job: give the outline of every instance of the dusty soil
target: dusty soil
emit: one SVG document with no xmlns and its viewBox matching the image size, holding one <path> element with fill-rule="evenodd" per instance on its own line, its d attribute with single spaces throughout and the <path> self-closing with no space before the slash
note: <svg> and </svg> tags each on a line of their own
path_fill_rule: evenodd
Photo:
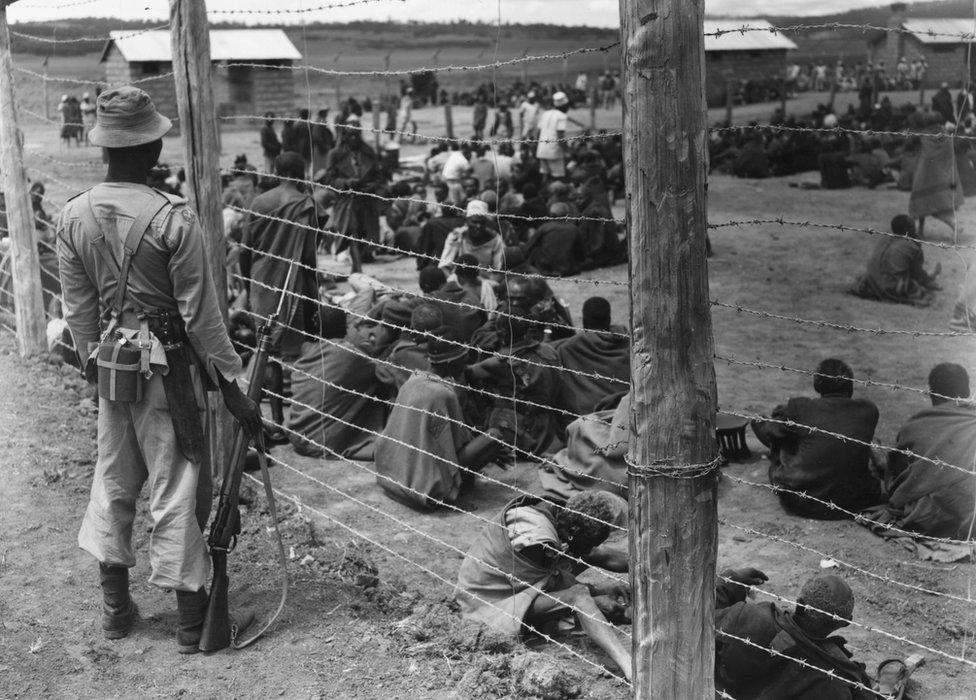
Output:
<svg viewBox="0 0 976 700">
<path fill-rule="evenodd" d="M 0 675 L 7 695 L 173 696 L 178 694 L 307 697 L 520 697 L 539 692 L 532 679 L 548 678 L 562 696 L 625 697 L 627 689 L 557 648 L 510 649 L 461 626 L 447 601 L 460 556 L 431 537 L 464 550 L 482 526 L 478 518 L 456 513 L 418 514 L 386 498 L 377 490 L 369 465 L 304 459 L 287 448 L 275 448 L 274 483 L 298 501 L 282 509 L 294 589 L 286 614 L 268 638 L 249 651 L 180 659 L 172 648 L 173 599 L 145 586 L 145 518 L 137 529 L 142 561 L 135 571 L 135 592 L 146 618 L 131 638 L 112 644 L 101 639 L 97 623 L 97 593 L 93 564 L 74 544 L 94 460 L 94 421 L 78 382 L 50 365 L 19 360 L 5 334 L 0 341 L 0 440 L 9 445 L 0 512 L 0 571 L 3 581 Z M 769 491 L 722 479 L 719 566 L 756 565 L 770 574 L 769 591 L 790 598 L 827 556 L 859 567 L 839 566 L 857 594 L 856 621 L 952 655 L 970 657 L 976 626 L 972 564 L 930 564 L 850 523 L 805 521 L 785 514 Z M 768 312 L 870 328 L 944 332 L 964 267 L 965 253 L 926 247 L 927 265 L 942 262 L 944 291 L 930 309 L 891 306 L 852 298 L 845 293 L 878 237 L 826 229 L 765 223 L 712 230 L 715 255 L 709 262 L 712 298 Z M 838 331 L 716 308 L 712 314 L 718 355 L 810 370 L 824 357 L 837 356 L 849 361 L 858 377 L 921 389 L 934 362 L 961 361 L 976 377 L 976 354 L 971 339 Z M 907 194 L 890 190 L 801 191 L 788 186 L 811 175 L 759 182 L 713 176 L 709 190 L 709 220 L 786 218 L 884 229 L 892 216 L 907 209 Z M 234 605 L 268 611 L 274 605 L 276 579 L 262 495 L 245 514 L 248 530 L 233 560 Z M 787 396 L 812 393 L 810 377 L 802 372 L 716 363 L 721 408 L 765 413 Z M 60 151 L 48 128 L 28 127 L 27 148 L 46 151 L 67 164 L 34 159 L 31 164 L 60 178 L 48 192 L 60 199 L 90 184 L 98 175 L 94 149 Z M 915 675 L 915 698 L 971 698 L 976 692 L 976 670 L 925 650 L 929 664 Z M 920 392 L 871 385 L 857 390 L 882 410 L 876 439 L 890 445 L 900 425 L 928 401 Z M 482 481 L 461 506 L 487 518 L 517 489 L 538 488 L 532 466 L 488 472 L 501 485 Z M 855 626 L 844 631 L 856 656 L 872 668 L 883 659 L 919 651 L 915 645 Z M 578 318 L 583 299 L 593 294 L 606 295 L 625 322 L 627 287 L 569 280 L 553 286 Z M 416 289 L 414 264 L 400 261 L 368 268 L 390 284 Z M 234 130 L 224 134 L 224 165 L 240 152 L 256 155 L 255 133 Z M 764 483 L 766 463 L 754 441 L 755 459 L 725 473 Z M 620 267 L 586 275 L 604 282 L 625 282 L 626 270 Z M 583 639 L 572 637 L 565 641 L 594 662 L 605 662 Z M 976 214 L 970 204 L 960 211 L 962 227 L 976 233 Z M 166 158 L 181 160 L 177 139 L 167 139 Z M 933 221 L 929 234 L 947 241 L 953 234 Z M 963 601 L 919 592 L 910 585 L 962 597 Z"/>
</svg>

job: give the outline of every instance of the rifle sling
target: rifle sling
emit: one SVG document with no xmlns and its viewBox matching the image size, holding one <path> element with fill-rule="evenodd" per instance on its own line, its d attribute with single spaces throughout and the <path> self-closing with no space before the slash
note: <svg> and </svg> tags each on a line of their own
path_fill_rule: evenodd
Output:
<svg viewBox="0 0 976 700">
<path fill-rule="evenodd" d="M 274 525 L 282 583 L 281 595 L 275 612 L 258 631 L 243 641 L 237 640 L 238 629 L 237 625 L 232 625 L 231 632 L 231 644 L 234 649 L 241 649 L 247 647 L 262 636 L 278 618 L 283 611 L 287 598 L 288 589 L 287 558 L 279 528 L 275 497 L 268 466 L 263 439 L 261 439 L 256 446 L 262 479 L 268 503 L 270 516 Z"/>
</svg>

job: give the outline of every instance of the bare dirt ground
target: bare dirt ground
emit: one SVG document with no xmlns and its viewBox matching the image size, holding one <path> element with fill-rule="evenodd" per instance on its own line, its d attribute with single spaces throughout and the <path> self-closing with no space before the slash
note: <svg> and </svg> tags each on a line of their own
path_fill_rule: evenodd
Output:
<svg viewBox="0 0 976 700">
<path fill-rule="evenodd" d="M 542 690 L 530 684 L 542 677 L 565 696 L 626 697 L 625 687 L 557 648 L 514 649 L 461 627 L 445 603 L 461 556 L 432 537 L 464 551 L 482 526 L 477 517 L 455 513 L 419 514 L 387 499 L 376 488 L 370 465 L 304 459 L 285 447 L 275 448 L 275 485 L 298 500 L 285 508 L 286 545 L 294 549 L 292 598 L 285 615 L 268 638 L 249 651 L 179 659 L 171 645 L 174 600 L 146 586 L 146 519 L 137 528 L 141 561 L 135 572 L 135 593 L 146 618 L 130 639 L 110 644 L 99 637 L 94 564 L 74 546 L 94 459 L 94 418 L 77 380 L 46 364 L 17 359 L 8 335 L 0 335 L 0 438 L 8 447 L 0 515 L 0 673 L 5 695 L 104 696 L 378 697 L 526 697 Z M 770 575 L 769 591 L 790 598 L 828 555 L 856 591 L 856 621 L 952 655 L 970 657 L 976 626 L 972 565 L 928 563 L 848 522 L 819 523 L 788 516 L 767 489 L 740 485 L 727 478 L 721 483 L 719 566 L 756 565 Z M 784 315 L 887 330 L 945 331 L 965 260 L 958 252 L 926 247 L 927 265 L 942 262 L 944 291 L 930 309 L 892 306 L 856 299 L 845 293 L 878 238 L 861 233 L 766 223 L 713 229 L 714 256 L 709 261 L 711 296 L 719 301 Z M 838 331 L 717 308 L 712 312 L 718 355 L 810 370 L 827 355 L 845 358 L 858 376 L 922 390 L 932 364 L 952 359 L 976 373 L 976 353 L 971 339 Z M 812 175 L 759 182 L 713 176 L 709 188 L 709 221 L 785 218 L 886 229 L 890 217 L 907 209 L 907 194 L 890 190 L 805 191 L 788 187 Z M 811 378 L 803 373 L 716 362 L 720 407 L 751 413 L 767 412 L 787 396 L 812 393 Z M 276 579 L 262 496 L 255 495 L 232 575 L 235 605 L 267 610 L 274 605 Z M 60 149 L 49 128 L 27 127 L 26 146 L 65 163 L 35 157 L 28 163 L 58 178 L 48 192 L 60 200 L 94 182 L 100 173 L 95 149 Z M 912 693 L 915 698 L 971 698 L 976 692 L 976 670 L 925 650 L 929 664 L 916 674 Z M 921 393 L 872 385 L 857 391 L 880 405 L 879 441 L 890 445 L 901 423 L 928 403 Z M 509 472 L 489 471 L 502 485 L 481 481 L 462 507 L 487 518 L 517 489 L 537 489 L 533 467 L 523 465 Z M 861 627 L 844 630 L 856 657 L 872 668 L 883 659 L 919 651 L 919 647 Z M 594 293 L 609 297 L 623 323 L 628 302 L 626 287 L 576 280 L 553 285 L 578 319 L 583 300 Z M 368 268 L 389 284 L 416 289 L 413 262 L 398 261 Z M 224 166 L 240 151 L 257 156 L 255 133 L 238 129 L 224 134 Z M 764 483 L 767 464 L 754 440 L 755 460 L 728 468 L 725 473 Z M 976 231 L 976 211 L 970 203 L 959 212 L 967 243 Z M 621 267 L 586 274 L 603 282 L 625 282 L 626 270 Z M 566 641 L 597 664 L 605 661 L 581 638 Z M 178 139 L 167 139 L 165 158 L 181 161 Z M 953 234 L 933 221 L 929 234 L 949 241 Z M 918 592 L 918 586 L 965 600 Z"/>
</svg>

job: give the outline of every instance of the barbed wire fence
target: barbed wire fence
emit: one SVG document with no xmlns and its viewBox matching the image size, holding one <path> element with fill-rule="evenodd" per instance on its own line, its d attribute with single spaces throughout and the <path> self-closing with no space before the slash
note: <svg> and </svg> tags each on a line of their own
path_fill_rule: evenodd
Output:
<svg viewBox="0 0 976 700">
<path fill-rule="evenodd" d="M 456 583 L 454 573 L 401 551 L 386 535 L 390 527 L 411 532 L 429 545 L 431 551 L 469 557 L 462 538 L 453 537 L 417 518 L 397 515 L 392 509 L 376 505 L 319 476 L 307 463 L 296 459 L 287 448 L 275 449 L 272 460 L 292 478 L 313 485 L 322 495 L 322 503 L 346 503 L 379 522 L 371 533 L 353 521 L 339 518 L 325 506 L 311 505 L 279 484 L 278 495 L 407 565 L 414 566 L 444 587 L 453 588 Z M 923 586 L 833 552 L 722 516 L 718 521 L 721 528 L 783 546 L 804 556 L 831 562 L 851 575 L 889 591 L 902 591 L 946 601 L 967 625 L 974 621 L 971 572 L 969 588 L 963 596 L 935 585 Z M 764 322 L 792 324 L 841 335 L 902 336 L 920 344 L 933 341 L 956 344 L 948 347 L 960 357 L 971 350 L 974 330 L 950 331 L 927 329 L 873 327 L 778 312 L 710 298 L 713 313 L 747 315 Z M 101 161 L 63 160 L 29 147 L 24 152 L 28 177 L 58 191 L 41 194 L 39 199 L 54 208 L 61 208 L 69 197 L 89 186 Z M 280 67 L 283 71 L 320 74 L 331 77 L 397 77 L 423 71 L 482 72 L 502 67 L 565 59 L 569 56 L 605 52 L 614 46 L 598 46 L 565 52 L 522 56 L 485 63 L 426 66 L 420 69 L 347 71 L 311 65 Z M 744 420 L 766 420 L 825 435 L 842 442 L 897 453 L 939 469 L 956 470 L 970 476 L 976 469 L 976 464 L 950 464 L 937 458 L 876 441 L 865 441 L 815 426 L 771 419 L 746 406 L 726 406 L 723 400 L 715 409 Z M 850 623 L 871 637 L 878 636 L 903 648 L 919 649 L 965 669 L 976 666 L 966 643 L 972 630 L 965 632 L 958 654 L 943 646 L 912 639 L 911 620 L 892 621 L 895 632 L 882 626 L 855 622 Z M 890 232 L 823 221 L 809 221 L 784 215 L 777 217 L 760 217 L 709 223 L 709 231 L 775 226 L 799 235 L 827 231 L 869 236 L 893 236 Z M 918 136 L 964 140 L 974 138 L 965 134 L 937 135 L 911 130 L 897 131 L 749 125 L 742 127 L 717 127 L 710 130 L 718 136 L 731 130 L 812 134 L 841 133 L 858 138 L 869 136 L 896 138 Z M 586 419 L 586 415 L 576 414 L 551 395 L 534 402 L 487 388 L 468 387 L 459 382 L 455 388 L 472 392 L 488 403 L 511 406 L 517 414 L 526 407 L 560 416 L 564 422 Z M 626 492 L 629 488 L 624 469 L 618 481 L 605 480 L 584 472 L 575 472 L 546 455 L 534 455 L 515 439 L 497 438 L 480 425 L 463 424 L 475 434 L 487 435 L 518 458 L 535 459 L 545 468 L 561 469 L 571 477 Z M 521 370 L 530 367 L 564 376 L 574 375 L 605 381 L 626 390 L 631 382 L 603 374 L 598 368 L 585 372 L 540 361 L 526 360 L 465 342 L 456 344 L 473 354 L 505 359 Z M 502 277 L 501 289 L 507 291 L 512 280 L 525 279 L 565 288 L 567 284 L 583 290 L 630 289 L 628 283 L 595 275 L 563 278 L 538 273 L 507 270 Z M 449 466 L 515 498 L 540 497 L 539 485 L 518 472 L 497 477 L 494 470 L 479 471 L 455 462 Z M 760 357 L 749 360 L 729 350 L 715 349 L 714 362 L 766 377 L 768 371 L 814 377 L 818 373 L 814 368 L 795 367 Z M 312 192 L 324 191 L 336 196 L 353 194 L 375 200 L 382 207 L 402 200 L 426 206 L 431 202 L 337 187 L 317 180 L 283 177 L 274 173 L 258 172 L 259 178 L 294 181 Z M 392 478 L 362 460 L 350 459 L 318 437 L 296 432 L 287 421 L 274 427 L 311 444 L 370 480 L 388 481 Z M 861 523 L 872 519 L 806 493 L 744 478 L 725 470 L 724 478 L 756 492 L 784 492 L 838 511 Z M 39 272 L 42 285 L 54 300 L 60 298 L 56 288 L 56 268 L 43 264 L 55 255 L 52 222 L 39 220 L 41 262 Z M 386 359 L 286 323 L 286 328 L 301 335 L 321 353 L 340 348 L 367 361 L 397 369 L 405 369 Z M 336 305 L 334 301 L 282 289 L 281 280 L 256 279 L 231 270 L 232 279 L 244 287 L 261 288 L 326 308 Z M 396 486 L 411 491 L 465 520 L 487 529 L 505 527 L 495 519 L 487 518 L 475 509 L 424 494 L 398 481 Z M 377 439 L 384 439 L 384 431 L 357 424 L 321 405 L 297 402 L 293 395 L 269 393 L 276 398 L 320 416 L 324 420 L 359 429 Z M 343 384 L 342 378 L 321 376 L 303 369 L 292 362 L 281 361 L 286 371 L 322 386 L 322 392 L 340 392 L 366 399 L 361 391 Z M 283 222 L 250 207 L 232 206 L 233 211 L 252 220 L 272 220 L 339 241 L 349 236 L 329 226 L 316 226 L 303 221 Z M 755 29 L 744 25 L 720 32 L 831 30 L 846 28 L 901 33 L 903 28 L 829 23 Z M 533 225 L 555 220 L 576 223 L 623 224 L 620 217 L 540 217 L 500 214 L 496 218 Z M 351 308 L 346 310 L 352 324 L 388 329 L 395 334 L 411 332 L 411 327 Z M 360 126 L 361 133 L 381 137 L 415 137 L 425 144 L 453 141 L 446 136 Z M 911 395 L 932 395 L 926 387 L 904 385 L 899 381 L 854 380 L 862 386 Z M 972 547 L 974 540 L 924 536 L 883 523 L 872 523 L 889 531 L 929 542 Z M 530 581 L 517 580 L 508 569 L 498 568 L 506 562 L 478 561 L 480 565 L 512 580 L 513 585 L 536 590 L 540 596 L 551 596 L 551 592 Z M 961 240 L 956 226 L 951 242 L 920 240 L 920 244 L 959 255 L 976 247 Z M 72 85 L 89 85 L 93 83 L 65 76 L 48 76 L 25 69 L 16 69 L 23 81 L 41 81 Z M 602 670 L 602 666 L 568 641 L 547 635 L 547 639 L 587 666 Z M 407 256 L 436 265 L 440 257 L 402 248 L 388 241 L 378 243 L 378 247 L 390 253 Z M 574 612 L 583 624 L 614 627 L 604 616 L 574 606 Z M 422 292 L 384 282 L 388 295 L 416 301 L 426 298 Z M 809 671 L 827 674 L 842 683 L 879 697 L 877 690 L 811 665 Z M 423 413 L 424 409 L 400 402 L 396 396 L 374 398 L 388 408 Z M 500 143 L 521 143 L 520 138 L 459 139 L 462 144 L 494 146 Z M 777 656 L 781 653 L 721 629 L 716 634 Z M 798 603 L 793 598 L 750 586 L 750 590 L 791 606 Z M 530 322 L 539 328 L 569 331 L 575 326 L 551 320 Z M 438 299 L 439 306 L 471 312 L 472 303 Z M 50 43 L 100 40 L 96 36 L 79 39 L 51 39 L 19 35 L 23 38 Z M 41 124 L 54 124 L 38 113 L 21 107 L 18 112 Z M 0 306 L 12 306 L 14 291 L 0 286 Z M 223 124 L 260 119 L 259 115 L 221 116 Z M 618 574 L 597 568 L 596 575 L 618 583 L 626 580 Z M 284 117 L 288 121 L 308 127 L 326 125 L 314 120 Z M 612 532 L 624 534 L 628 529 L 616 522 L 598 522 Z M 152 81 L 172 79 L 171 71 L 146 79 L 144 86 L 151 92 Z M 257 255 L 267 253 L 242 241 L 233 245 Z M 88 169 L 84 177 L 62 174 L 70 168 Z M 621 130 L 588 137 L 610 139 L 625 134 Z M 509 310 L 497 310 L 495 316 L 502 319 L 518 316 Z M 245 311 L 257 326 L 266 319 L 249 310 Z M 458 205 L 442 204 L 443 208 L 461 214 L 465 211 Z M 499 272 L 487 266 L 479 266 L 478 271 L 487 275 Z M 2 326 L 13 334 L 17 331 L 4 317 Z M 232 176 L 240 174 L 235 168 L 223 168 L 222 173 Z M 422 451 L 418 447 L 400 441 L 400 448 Z M 573 144 L 581 137 L 573 134 L 562 140 Z M 438 455 L 421 451 L 429 460 L 441 459 Z M 715 469 L 705 468 L 706 478 L 714 478 Z M 971 41 L 971 34 L 957 34 L 960 39 Z M 21 93 L 33 83 L 26 82 L 19 86 Z M 299 10 L 271 10 L 267 12 L 303 12 Z M 48 317 L 52 320 L 58 315 L 49 308 Z M 249 68 L 248 62 L 238 62 L 237 67 Z M 497 607 L 498 616 L 511 614 Z M 620 332 L 622 338 L 630 338 L 630 332 Z M 725 583 L 736 583 L 727 577 L 720 577 Z M 565 504 L 556 502 L 553 506 L 565 509 Z M 970 72 L 968 61 L 961 71 Z M 791 657 L 790 662 L 808 665 Z M 576 513 L 590 519 L 589 513 Z"/>
</svg>

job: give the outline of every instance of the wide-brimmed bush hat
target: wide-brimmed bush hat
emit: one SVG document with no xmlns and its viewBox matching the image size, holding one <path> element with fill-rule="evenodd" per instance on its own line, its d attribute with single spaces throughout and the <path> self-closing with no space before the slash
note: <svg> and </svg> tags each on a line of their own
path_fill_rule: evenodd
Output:
<svg viewBox="0 0 976 700">
<path fill-rule="evenodd" d="M 152 142 L 160 138 L 171 129 L 172 124 L 169 119 L 158 113 L 149 95 L 143 90 L 130 86 L 123 86 L 105 90 L 98 97 L 96 103 L 96 124 L 89 133 L 89 140 L 93 145 L 109 148 L 126 148 Z"/>
</svg>

